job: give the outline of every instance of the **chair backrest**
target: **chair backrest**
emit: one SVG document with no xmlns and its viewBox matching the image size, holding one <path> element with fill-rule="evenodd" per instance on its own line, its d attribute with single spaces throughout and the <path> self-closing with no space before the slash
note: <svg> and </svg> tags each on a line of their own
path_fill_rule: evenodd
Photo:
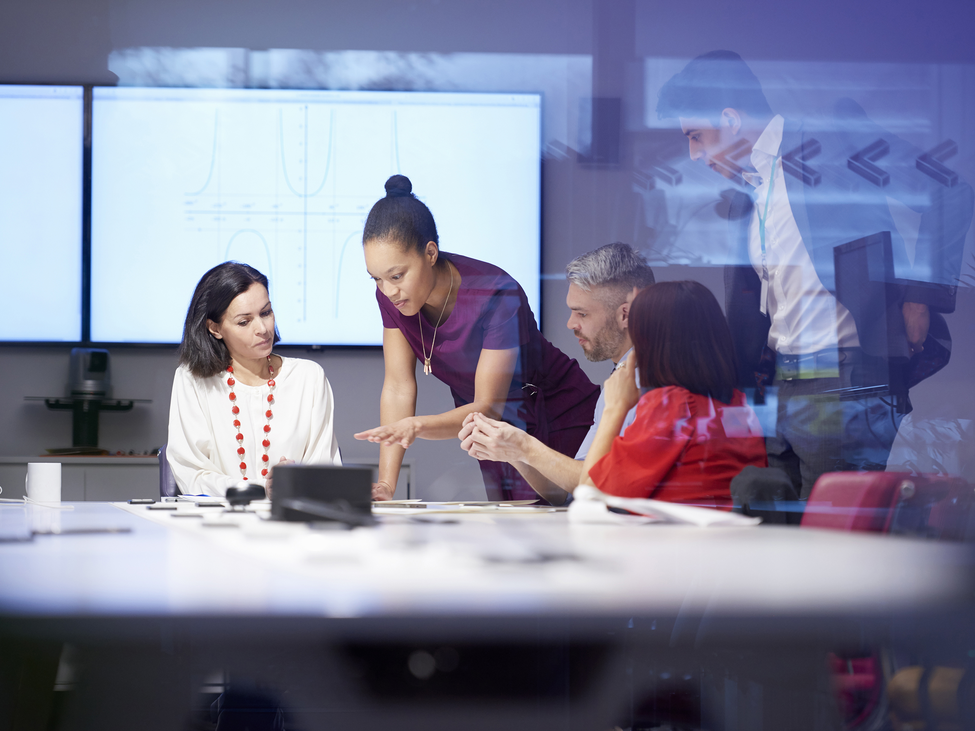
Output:
<svg viewBox="0 0 975 731">
<path fill-rule="evenodd" d="M 799 525 L 805 504 L 799 500 L 798 494 L 789 477 L 783 470 L 772 467 L 761 468 L 750 465 L 744 468 L 730 483 L 730 491 L 733 502 L 733 511 L 749 516 L 762 518 L 762 525 Z"/>
<path fill-rule="evenodd" d="M 964 540 L 968 531 L 975 495 L 975 488 L 959 477 L 940 475 L 913 475 L 906 473 L 869 472 L 835 472 L 822 475 L 814 486 L 803 515 L 801 526 L 825 528 L 847 531 L 864 531 L 918 536 L 949 540 Z"/>
<path fill-rule="evenodd" d="M 159 466 L 159 479 L 160 497 L 173 497 L 179 494 L 177 485 L 166 455 L 166 444 L 159 448 L 158 454 Z"/>
</svg>

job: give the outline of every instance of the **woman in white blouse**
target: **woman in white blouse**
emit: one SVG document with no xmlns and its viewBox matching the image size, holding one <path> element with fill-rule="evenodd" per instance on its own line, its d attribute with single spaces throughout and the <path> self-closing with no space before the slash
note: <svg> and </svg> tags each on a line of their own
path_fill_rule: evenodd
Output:
<svg viewBox="0 0 975 731">
<path fill-rule="evenodd" d="M 274 464 L 285 462 L 341 465 L 341 459 L 333 428 L 334 403 L 331 388 L 320 365 L 309 360 L 281 357 L 271 351 L 274 343 L 279 340 L 265 276 L 245 263 L 225 262 L 208 271 L 197 285 L 186 318 L 172 393 L 167 456 L 180 491 L 185 494 L 224 495 L 227 489 L 245 481 L 261 485 L 268 481 Z"/>
</svg>

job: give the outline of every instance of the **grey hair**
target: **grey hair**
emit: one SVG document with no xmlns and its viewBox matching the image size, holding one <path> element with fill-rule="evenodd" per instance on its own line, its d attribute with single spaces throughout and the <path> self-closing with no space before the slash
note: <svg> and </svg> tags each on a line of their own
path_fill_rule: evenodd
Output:
<svg viewBox="0 0 975 731">
<path fill-rule="evenodd" d="M 566 269 L 566 275 L 569 282 L 586 291 L 590 291 L 595 287 L 610 287 L 620 290 L 623 300 L 633 288 L 641 289 L 655 282 L 653 271 L 646 262 L 643 256 L 626 243 L 616 242 L 598 248 L 576 258 L 569 263 Z"/>
</svg>

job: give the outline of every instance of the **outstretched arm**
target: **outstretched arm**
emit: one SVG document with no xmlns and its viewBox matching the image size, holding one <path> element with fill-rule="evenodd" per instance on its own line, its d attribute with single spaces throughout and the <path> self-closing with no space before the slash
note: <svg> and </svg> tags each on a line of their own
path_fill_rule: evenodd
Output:
<svg viewBox="0 0 975 731">
<path fill-rule="evenodd" d="M 392 494 L 405 450 L 418 438 L 434 440 L 456 438 L 466 416 L 475 410 L 494 416 L 500 416 L 503 412 L 518 355 L 518 349 L 494 350 L 482 349 L 475 372 L 475 397 L 473 403 L 436 415 L 415 416 L 416 394 L 415 367 L 416 359 L 405 338 L 398 329 L 386 329 L 384 336 L 384 355 L 386 363 L 386 374 L 381 401 L 381 426 L 354 435 L 356 439 L 372 441 L 381 445 L 379 487 L 384 486 Z"/>
<path fill-rule="evenodd" d="M 405 447 L 399 443 L 403 439 L 383 439 L 390 435 L 390 426 L 408 421 L 415 414 L 416 396 L 416 383 L 415 376 L 416 358 L 401 331 L 395 328 L 385 328 L 383 339 L 383 346 L 385 373 L 380 402 L 380 427 L 355 434 L 356 439 L 365 439 L 380 443 L 380 456 L 377 482 L 373 487 L 373 499 L 384 500 L 391 499 L 395 491 Z"/>
<path fill-rule="evenodd" d="M 413 408 L 411 414 L 402 416 L 386 425 L 355 434 L 355 438 L 387 445 L 397 445 L 406 450 L 417 438 L 436 440 L 455 438 L 469 413 L 477 411 L 499 416 L 503 411 L 512 377 L 518 349 L 503 350 L 482 350 L 475 377 L 475 397 L 473 402 L 440 414 L 425 416 L 415 416 L 415 375 L 410 393 Z M 400 415 L 391 411 L 390 416 Z M 387 389 L 384 381 L 384 394 Z"/>
</svg>

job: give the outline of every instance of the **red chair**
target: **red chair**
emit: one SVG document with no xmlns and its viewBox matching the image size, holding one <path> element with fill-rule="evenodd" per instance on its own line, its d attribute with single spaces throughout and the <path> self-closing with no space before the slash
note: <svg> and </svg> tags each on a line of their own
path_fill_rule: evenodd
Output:
<svg viewBox="0 0 975 731">
<path fill-rule="evenodd" d="M 968 533 L 972 506 L 975 501 L 975 489 L 961 478 L 943 475 L 913 475 L 906 473 L 869 472 L 835 472 L 822 475 L 814 486 L 801 521 L 801 527 L 829 528 L 837 530 L 888 533 L 948 540 L 964 540 Z"/>
<path fill-rule="evenodd" d="M 814 486 L 801 521 L 801 527 L 896 534 L 956 541 L 974 537 L 969 527 L 975 495 L 975 489 L 961 478 L 941 475 L 912 475 L 908 473 L 866 472 L 835 472 L 822 475 Z M 846 729 L 860 731 L 877 728 L 887 728 L 888 714 L 886 687 L 894 674 L 896 664 L 888 651 L 880 650 L 858 655 L 830 653 L 828 658 L 834 689 Z"/>
</svg>

